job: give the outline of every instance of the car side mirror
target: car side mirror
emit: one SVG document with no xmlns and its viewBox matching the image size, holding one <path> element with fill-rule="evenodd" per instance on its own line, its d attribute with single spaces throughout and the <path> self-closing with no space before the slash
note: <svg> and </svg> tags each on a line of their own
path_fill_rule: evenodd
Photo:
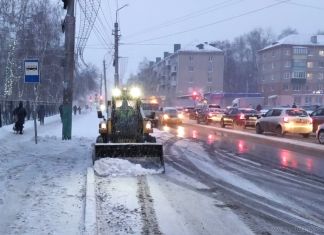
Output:
<svg viewBox="0 0 324 235">
<path fill-rule="evenodd" d="M 265 114 L 261 114 L 261 117 L 266 117 L 266 115 Z"/>
<path fill-rule="evenodd" d="M 98 118 L 104 118 L 103 113 L 102 115 L 102 111 L 97 111 L 97 114 Z"/>
<path fill-rule="evenodd" d="M 151 112 L 149 116 L 149 118 L 154 119 L 155 117 L 155 112 Z"/>
</svg>

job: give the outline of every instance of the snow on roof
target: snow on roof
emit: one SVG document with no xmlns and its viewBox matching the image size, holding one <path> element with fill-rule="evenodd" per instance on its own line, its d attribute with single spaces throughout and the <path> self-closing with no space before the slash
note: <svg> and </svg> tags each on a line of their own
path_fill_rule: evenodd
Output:
<svg viewBox="0 0 324 235">
<path fill-rule="evenodd" d="M 284 45 L 289 45 L 308 46 L 312 46 L 316 45 L 320 46 L 324 46 L 324 35 L 308 35 L 294 34 L 283 38 L 260 50 L 261 51 L 269 49 L 277 46 Z M 314 42 L 312 42 L 312 37 L 316 38 L 316 43 Z"/>
<path fill-rule="evenodd" d="M 217 48 L 206 43 L 202 44 L 200 44 L 196 46 L 191 46 L 184 48 L 180 49 L 179 52 L 223 52 L 223 51 Z M 200 49 L 199 47 L 200 45 Z"/>
</svg>

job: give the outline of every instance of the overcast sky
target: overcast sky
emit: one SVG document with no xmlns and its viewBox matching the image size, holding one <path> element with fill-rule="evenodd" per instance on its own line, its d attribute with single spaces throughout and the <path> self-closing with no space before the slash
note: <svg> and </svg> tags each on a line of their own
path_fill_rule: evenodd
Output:
<svg viewBox="0 0 324 235">
<path fill-rule="evenodd" d="M 180 43 L 183 49 L 187 46 L 217 40 L 232 40 L 236 37 L 245 34 L 258 27 L 266 29 L 272 29 L 275 34 L 279 34 L 284 29 L 288 27 L 296 28 L 300 34 L 312 34 L 320 30 L 324 30 L 324 0 L 293 0 L 289 1 L 275 0 L 118 0 L 118 8 L 128 3 L 128 6 L 120 10 L 118 18 L 121 36 L 120 57 L 121 75 L 126 78 L 132 73 L 137 73 L 138 64 L 145 58 L 155 61 L 155 57 L 163 56 L 164 51 L 173 52 L 173 43 Z M 105 56 L 108 64 L 111 60 L 112 56 L 109 52 L 113 46 L 112 28 L 117 6 L 117 0 L 101 0 L 101 6 L 95 26 L 88 41 L 84 54 L 85 62 L 96 64 L 102 73 L 102 62 Z M 113 74 L 113 67 L 109 66 L 107 74 L 112 82 Z M 78 19 L 81 11 L 77 3 L 77 17 Z M 77 35 L 80 26 L 77 19 Z M 100 0 L 92 0 L 95 2 Z"/>
</svg>

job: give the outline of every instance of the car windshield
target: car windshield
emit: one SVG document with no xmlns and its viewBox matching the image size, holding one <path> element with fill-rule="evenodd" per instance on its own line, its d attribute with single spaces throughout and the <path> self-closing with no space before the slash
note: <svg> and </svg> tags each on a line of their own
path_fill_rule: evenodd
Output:
<svg viewBox="0 0 324 235">
<path fill-rule="evenodd" d="M 297 109 L 288 109 L 290 110 L 286 110 L 286 114 L 289 116 L 308 116 L 307 112 L 305 110 Z"/>
<path fill-rule="evenodd" d="M 241 112 L 245 114 L 256 114 L 257 113 L 256 110 L 252 109 L 241 109 L 243 110 L 238 110 Z"/>
<path fill-rule="evenodd" d="M 143 110 L 152 110 L 156 111 L 159 110 L 159 104 L 149 103 L 142 103 L 142 106 Z"/>
<path fill-rule="evenodd" d="M 167 109 L 166 108 L 165 113 L 172 115 L 177 115 L 178 111 L 175 109 Z"/>
</svg>

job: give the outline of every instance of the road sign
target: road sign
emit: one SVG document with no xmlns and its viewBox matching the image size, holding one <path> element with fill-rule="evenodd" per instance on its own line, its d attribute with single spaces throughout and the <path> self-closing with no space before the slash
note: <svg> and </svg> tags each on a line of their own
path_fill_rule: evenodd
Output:
<svg viewBox="0 0 324 235">
<path fill-rule="evenodd" d="M 39 83 L 40 81 L 40 80 L 39 61 L 37 59 L 34 59 L 30 60 L 25 60 L 24 64 L 25 76 L 25 83 Z"/>
</svg>

